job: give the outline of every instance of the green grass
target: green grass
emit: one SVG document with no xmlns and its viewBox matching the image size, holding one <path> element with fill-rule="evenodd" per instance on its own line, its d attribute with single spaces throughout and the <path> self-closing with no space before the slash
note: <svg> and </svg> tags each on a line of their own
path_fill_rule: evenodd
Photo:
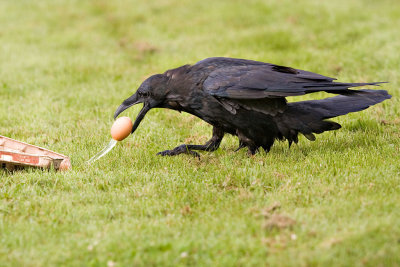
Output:
<svg viewBox="0 0 400 267">
<path fill-rule="evenodd" d="M 51 149 L 70 156 L 74 167 L 68 172 L 29 170 L 12 173 L 0 171 L 0 266 L 187 266 L 400 266 L 400 104 L 399 100 L 400 74 L 400 7 L 397 0 L 283 1 L 279 0 L 259 1 L 118 1 L 2 0 L 0 7 L 0 134 Z M 202 153 L 201 161 L 186 155 L 175 157 L 158 157 L 156 153 L 185 142 L 204 143 L 211 134 L 211 127 L 194 117 L 168 110 L 152 110 L 132 137 L 120 143 L 106 156 L 91 166 L 84 163 L 108 142 L 113 113 L 122 100 L 131 95 L 147 76 L 212 56 L 226 56 L 253 59 L 299 68 L 335 77 L 344 82 L 390 81 L 382 86 L 393 95 L 392 99 L 367 110 L 334 119 L 343 125 L 343 129 L 318 135 L 314 143 L 300 137 L 300 142 L 289 150 L 286 143 L 276 143 L 270 152 L 248 157 L 245 150 L 235 153 L 237 139 L 228 135 L 216 153 Z M 286 227 L 270 227 L 274 215 L 296 224 Z M 268 208 L 277 202 L 281 205 L 272 217 Z M 290 99 L 294 101 L 324 96 L 318 94 Z M 125 113 L 134 119 L 139 109 L 133 108 Z"/>
</svg>

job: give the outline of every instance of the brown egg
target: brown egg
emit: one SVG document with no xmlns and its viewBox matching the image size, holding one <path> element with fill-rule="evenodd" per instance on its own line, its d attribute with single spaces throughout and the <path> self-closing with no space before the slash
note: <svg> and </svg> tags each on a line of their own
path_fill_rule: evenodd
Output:
<svg viewBox="0 0 400 267">
<path fill-rule="evenodd" d="M 71 163 L 69 159 L 70 158 L 65 158 L 67 159 L 64 159 L 61 163 L 59 167 L 59 170 L 64 171 L 65 171 L 71 168 Z"/>
<path fill-rule="evenodd" d="M 130 118 L 128 117 L 121 117 L 116 120 L 115 121 L 111 128 L 111 135 L 114 140 L 121 141 L 127 137 L 128 136 L 129 136 L 132 130 L 133 124 Z"/>
</svg>

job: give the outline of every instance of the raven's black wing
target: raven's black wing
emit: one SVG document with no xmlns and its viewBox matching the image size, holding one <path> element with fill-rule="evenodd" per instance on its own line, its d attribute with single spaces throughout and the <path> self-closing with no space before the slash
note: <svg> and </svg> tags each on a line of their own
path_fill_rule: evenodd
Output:
<svg viewBox="0 0 400 267">
<path fill-rule="evenodd" d="M 342 93 L 351 92 L 348 88 L 365 85 L 374 85 L 378 83 L 344 83 L 334 82 L 334 78 L 328 77 L 314 73 L 287 67 L 266 63 L 241 59 L 221 58 L 211 58 L 198 62 L 197 64 L 209 67 L 213 67 L 213 70 L 204 81 L 203 86 L 204 91 L 216 97 L 226 109 L 234 111 L 242 102 L 247 108 L 261 111 L 260 108 L 267 114 L 273 114 L 283 111 L 286 105 L 286 101 L 283 97 L 302 95 L 314 92 L 323 91 L 333 93 Z"/>
<path fill-rule="evenodd" d="M 254 61 L 248 61 L 248 64 L 237 64 L 234 60 L 230 66 L 226 61 L 221 67 L 217 67 L 208 75 L 203 84 L 204 90 L 210 94 L 221 97 L 226 97 L 234 99 L 255 99 L 271 97 L 281 97 L 301 95 L 314 92 L 322 91 L 334 93 L 345 93 L 349 88 L 366 85 L 375 85 L 379 83 L 346 83 L 334 82 L 334 78 L 324 76 L 314 73 L 277 65 L 259 62 L 260 64 L 254 64 Z M 247 60 L 241 60 L 240 63 L 245 63 Z"/>
</svg>

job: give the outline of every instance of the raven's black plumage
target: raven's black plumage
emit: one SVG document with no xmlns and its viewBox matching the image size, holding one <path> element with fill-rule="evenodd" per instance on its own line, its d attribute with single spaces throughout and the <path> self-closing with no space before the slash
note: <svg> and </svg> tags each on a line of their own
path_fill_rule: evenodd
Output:
<svg viewBox="0 0 400 267">
<path fill-rule="evenodd" d="M 139 102 L 144 104 L 134 124 L 132 134 L 150 108 L 167 108 L 190 113 L 204 120 L 213 126 L 213 136 L 205 145 L 181 145 L 172 150 L 168 150 L 158 153 L 162 155 L 174 155 L 185 153 L 198 154 L 192 150 L 201 150 L 212 151 L 218 148 L 225 132 L 239 137 L 239 148 L 248 147 L 249 153 L 254 154 L 260 147 L 268 151 L 276 139 L 281 140 L 287 139 L 290 144 L 298 141 L 298 133 L 302 134 L 311 140 L 315 140 L 314 133 L 321 133 L 325 131 L 340 129 L 340 125 L 327 119 L 353 112 L 360 111 L 392 97 L 385 90 L 350 90 L 349 88 L 367 85 L 376 85 L 380 83 L 346 83 L 334 82 L 335 79 L 310 72 L 272 64 L 249 60 L 228 58 L 209 58 L 192 65 L 187 65 L 167 71 L 163 74 L 154 75 L 144 81 L 135 94 L 128 98 L 120 105 L 115 113 L 115 119 L 122 111 Z M 320 100 L 315 100 L 287 103 L 285 97 L 302 95 L 322 91 L 340 95 Z"/>
</svg>

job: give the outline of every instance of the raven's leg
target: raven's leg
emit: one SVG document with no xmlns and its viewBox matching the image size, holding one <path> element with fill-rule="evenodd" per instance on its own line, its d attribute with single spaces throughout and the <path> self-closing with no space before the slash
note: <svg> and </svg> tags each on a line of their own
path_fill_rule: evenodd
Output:
<svg viewBox="0 0 400 267">
<path fill-rule="evenodd" d="M 237 130 L 236 133 L 239 139 L 239 147 L 234 151 L 236 152 L 242 148 L 247 147 L 248 149 L 248 154 L 250 155 L 254 155 L 258 150 L 259 146 L 255 144 L 256 143 L 242 133 L 240 130 Z"/>
<path fill-rule="evenodd" d="M 185 144 L 178 146 L 171 150 L 167 150 L 157 153 L 157 155 L 166 156 L 171 156 L 178 155 L 184 153 L 188 154 L 192 154 L 193 156 L 200 157 L 200 155 L 196 152 L 192 150 L 211 151 L 209 152 L 214 151 L 219 147 L 222 140 L 224 136 L 224 131 L 214 126 L 213 129 L 213 134 L 212 138 L 203 145 L 189 145 Z"/>
</svg>

